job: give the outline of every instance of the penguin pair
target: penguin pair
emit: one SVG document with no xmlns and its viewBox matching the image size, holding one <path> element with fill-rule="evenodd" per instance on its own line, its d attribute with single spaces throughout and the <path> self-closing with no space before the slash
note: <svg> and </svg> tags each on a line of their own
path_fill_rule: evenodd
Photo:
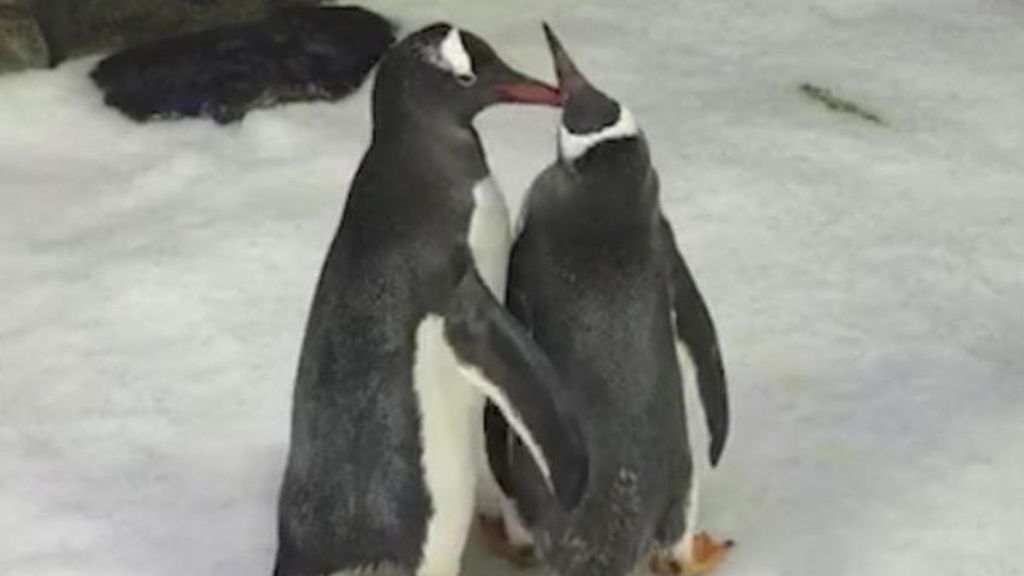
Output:
<svg viewBox="0 0 1024 576">
<path fill-rule="evenodd" d="M 483 413 L 486 397 L 520 439 L 546 489 L 562 502 L 580 491 L 586 456 L 577 412 L 562 402 L 556 369 L 502 304 L 511 240 L 505 203 L 494 183 L 473 120 L 481 110 L 500 102 L 557 106 L 562 102 L 557 89 L 512 69 L 480 37 L 447 24 L 434 24 L 393 45 L 379 65 L 372 96 L 373 137 L 353 180 L 342 218 L 323 265 L 307 323 L 294 391 L 290 447 L 279 498 L 276 576 L 310 576 L 384 568 L 416 576 L 456 576 L 476 507 L 477 476 L 484 460 Z"/>
<path fill-rule="evenodd" d="M 713 325 L 658 205 L 657 181 L 645 142 L 630 112 L 587 83 L 548 29 L 561 91 L 513 70 L 478 36 L 438 23 L 413 34 L 385 53 L 373 89 L 373 139 L 353 180 L 342 220 L 324 263 L 307 324 L 295 386 L 290 449 L 279 500 L 279 542 L 274 576 L 306 576 L 389 567 L 415 576 L 456 576 L 474 511 L 485 429 L 490 468 L 505 494 L 509 525 L 525 524 L 544 558 L 563 576 L 622 576 L 651 549 L 670 569 L 692 559 L 695 500 L 677 349 L 693 361 L 712 437 L 711 461 L 719 459 L 729 425 L 725 383 Z M 531 189 L 522 229 L 512 249 L 506 206 L 491 177 L 473 119 L 478 112 L 498 102 L 564 105 L 558 160 L 539 177 Z M 507 288 L 511 315 L 500 303 Z"/>
<path fill-rule="evenodd" d="M 505 507 L 507 535 L 518 535 L 518 545 L 535 544 L 542 558 L 562 576 L 625 576 L 647 557 L 658 574 L 701 573 L 718 563 L 731 543 L 717 543 L 705 534 L 694 534 L 698 487 L 688 441 L 683 385 L 697 385 L 710 432 L 710 461 L 718 464 L 730 426 L 726 384 L 714 322 L 676 245 L 671 228 L 659 205 L 659 180 L 644 135 L 630 111 L 593 86 L 579 71 L 553 32 L 545 26 L 564 102 L 558 137 L 558 158 L 536 178 L 529 191 L 510 259 L 506 305 L 553 362 L 562 388 L 553 396 L 574 415 L 582 428 L 586 456 L 571 477 L 583 479 L 582 490 L 568 494 L 568 512 L 546 489 L 544 475 L 500 412 L 489 405 L 486 415 L 488 455 L 498 481 L 512 505 Z"/>
</svg>

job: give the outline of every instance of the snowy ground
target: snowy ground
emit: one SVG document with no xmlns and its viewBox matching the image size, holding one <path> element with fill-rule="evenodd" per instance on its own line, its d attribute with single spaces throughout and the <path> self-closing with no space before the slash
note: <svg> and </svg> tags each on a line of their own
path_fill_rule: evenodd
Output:
<svg viewBox="0 0 1024 576">
<path fill-rule="evenodd" d="M 405 0 L 374 5 L 412 26 L 443 15 L 489 37 L 509 60 L 534 73 L 551 76 L 538 22 L 550 18 L 591 78 L 629 104 L 647 129 L 662 176 L 665 207 L 717 318 L 733 390 L 735 425 L 722 467 L 705 480 L 704 525 L 740 542 L 721 576 L 1024 575 L 1020 546 L 1024 525 L 1024 304 L 1024 7 L 1013 0 L 742 0 L 442 2 L 431 5 Z M 307 105 L 254 114 L 239 126 L 222 129 L 200 121 L 136 127 L 104 108 L 84 77 L 91 62 L 74 62 L 58 70 L 0 77 L 0 575 L 268 575 L 273 546 L 275 495 L 285 452 L 291 382 L 312 286 L 368 133 L 367 92 L 339 105 Z M 553 112 L 534 109 L 490 111 L 480 122 L 494 168 L 515 210 L 527 181 L 553 156 Z M 796 91 L 802 81 L 824 86 L 879 113 L 889 125 L 878 126 L 829 111 Z M 478 552 L 472 552 L 466 574 L 495 574 Z"/>
</svg>

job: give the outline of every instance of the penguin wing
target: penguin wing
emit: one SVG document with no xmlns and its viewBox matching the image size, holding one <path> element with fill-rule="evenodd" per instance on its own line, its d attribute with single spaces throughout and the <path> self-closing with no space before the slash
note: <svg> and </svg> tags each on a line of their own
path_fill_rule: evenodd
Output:
<svg viewBox="0 0 1024 576">
<path fill-rule="evenodd" d="M 485 286 L 475 269 L 469 269 L 460 282 L 446 312 L 445 335 L 460 364 L 459 368 L 499 411 L 528 449 L 549 486 L 566 508 L 572 507 L 581 491 L 585 476 L 587 458 L 580 426 L 567 408 L 559 403 L 555 391 L 560 384 L 559 378 L 547 357 Z"/>
<path fill-rule="evenodd" d="M 484 426 L 488 460 L 493 475 L 500 489 L 508 496 L 514 495 L 512 469 L 516 466 L 515 461 L 517 453 L 522 454 L 521 443 L 510 429 L 508 423 L 499 409 L 489 400 L 485 409 Z M 508 265 L 509 274 L 506 289 L 505 307 L 531 337 L 533 330 L 526 294 L 522 289 L 522 283 L 517 276 L 521 272 L 517 262 L 521 253 L 522 242 L 518 240 L 513 244 Z M 525 227 L 528 201 L 521 210 L 515 237 L 519 237 Z"/>
<path fill-rule="evenodd" d="M 690 272 L 677 247 L 672 230 L 667 220 L 662 215 L 661 224 L 663 229 L 670 276 L 674 315 L 673 320 L 678 341 L 677 345 L 688 354 L 696 369 L 696 381 L 710 434 L 709 456 L 712 465 L 717 465 L 726 442 L 729 426 L 729 409 L 726 379 L 715 327 L 709 311 Z"/>
</svg>

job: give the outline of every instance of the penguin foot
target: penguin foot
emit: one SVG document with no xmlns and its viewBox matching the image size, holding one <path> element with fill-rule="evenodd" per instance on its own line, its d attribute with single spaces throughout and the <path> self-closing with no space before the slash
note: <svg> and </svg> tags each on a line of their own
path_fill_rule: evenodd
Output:
<svg viewBox="0 0 1024 576">
<path fill-rule="evenodd" d="M 709 534 L 701 532 L 693 537 L 691 552 L 686 557 L 680 558 L 672 551 L 658 550 L 653 551 L 650 557 L 649 566 L 652 573 L 658 576 L 700 576 L 708 573 L 716 568 L 724 559 L 728 552 L 734 545 L 733 540 L 716 541 Z"/>
<path fill-rule="evenodd" d="M 538 565 L 539 559 L 534 546 L 513 544 L 510 540 L 501 517 L 491 518 L 484 515 L 478 515 L 477 523 L 480 532 L 489 551 L 496 556 L 504 559 L 519 569 L 526 569 Z"/>
</svg>

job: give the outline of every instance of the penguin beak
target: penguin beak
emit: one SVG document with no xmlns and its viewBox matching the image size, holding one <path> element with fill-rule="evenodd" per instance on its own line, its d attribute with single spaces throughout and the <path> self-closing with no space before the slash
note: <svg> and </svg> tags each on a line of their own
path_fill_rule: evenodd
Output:
<svg viewBox="0 0 1024 576">
<path fill-rule="evenodd" d="M 572 94 L 578 92 L 586 87 L 588 83 L 568 54 L 562 44 L 549 25 L 545 22 L 543 28 L 554 62 L 559 84 L 559 89 L 566 101 Z"/>
<path fill-rule="evenodd" d="M 500 79 L 495 84 L 496 101 L 507 103 L 534 104 L 545 105 L 556 107 L 561 106 L 562 98 L 558 89 L 546 83 L 506 67 L 500 75 Z"/>
</svg>

